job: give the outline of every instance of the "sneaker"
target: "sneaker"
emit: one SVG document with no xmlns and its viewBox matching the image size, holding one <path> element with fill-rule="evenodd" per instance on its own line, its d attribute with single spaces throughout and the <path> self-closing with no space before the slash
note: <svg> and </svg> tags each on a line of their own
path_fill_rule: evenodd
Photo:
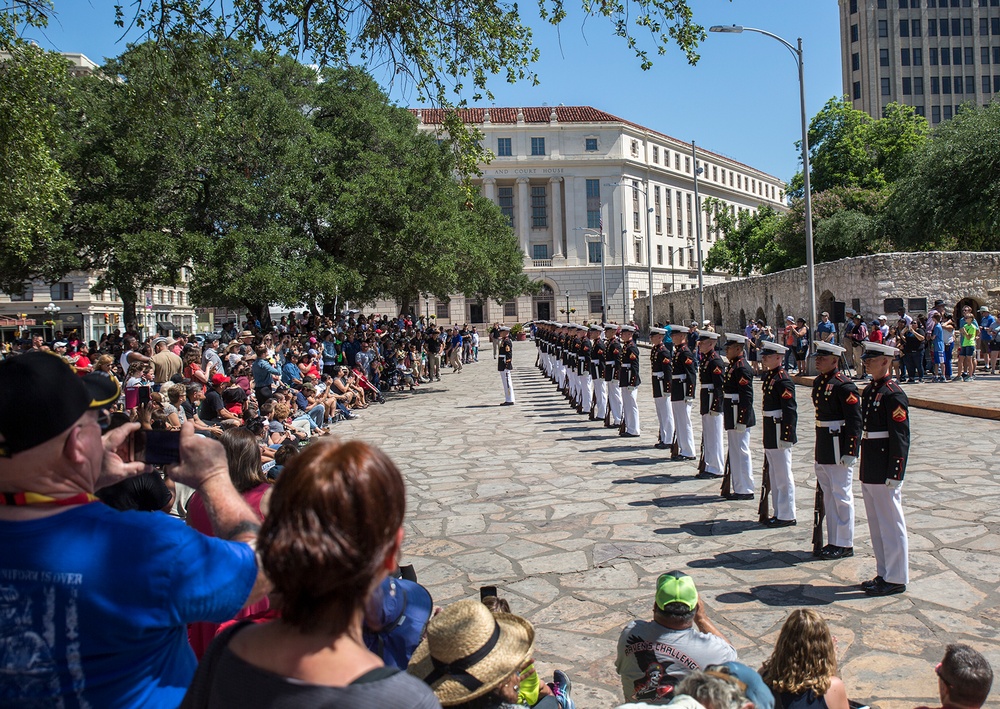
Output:
<svg viewBox="0 0 1000 709">
<path fill-rule="evenodd" d="M 553 674 L 553 681 L 550 686 L 557 701 L 561 709 L 575 709 L 575 704 L 571 697 L 572 683 L 567 674 L 561 670 L 555 670 Z"/>
<path fill-rule="evenodd" d="M 351 415 L 346 417 L 347 420 L 356 420 L 361 418 L 360 414 L 356 413 L 352 413 Z"/>
</svg>

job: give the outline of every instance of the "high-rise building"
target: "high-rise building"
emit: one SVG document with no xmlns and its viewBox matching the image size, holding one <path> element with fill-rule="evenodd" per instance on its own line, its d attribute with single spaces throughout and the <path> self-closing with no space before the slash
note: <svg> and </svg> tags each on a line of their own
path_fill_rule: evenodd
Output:
<svg viewBox="0 0 1000 709">
<path fill-rule="evenodd" d="M 786 186 L 782 180 L 736 160 L 698 147 L 696 160 L 690 144 L 588 106 L 470 108 L 460 112 L 464 121 L 483 132 L 483 145 L 497 155 L 490 164 L 479 165 L 483 175 L 475 180 L 485 197 L 497 204 L 515 231 L 524 257 L 524 272 L 541 286 L 538 294 L 500 304 L 482 303 L 457 295 L 449 301 L 427 301 L 417 310 L 436 314 L 440 322 L 526 321 L 532 319 L 573 320 L 630 319 L 634 298 L 647 296 L 651 269 L 654 293 L 697 288 L 699 241 L 703 258 L 720 237 L 713 222 L 696 204 L 715 197 L 717 210 L 726 208 L 731 214 L 756 212 L 763 205 L 784 211 Z M 440 109 L 413 109 L 420 121 L 419 130 L 440 132 L 444 115 Z M 706 273 L 705 283 L 730 280 L 728 273 Z M 690 319 L 692 313 L 676 313 L 676 318 Z M 694 195 L 697 170 L 698 194 Z M 605 266 L 603 288 L 601 263 Z"/>
<path fill-rule="evenodd" d="M 933 125 L 952 117 L 963 104 L 985 105 L 1000 94 L 1000 0 L 839 0 L 844 92 L 852 101 L 854 107 L 878 119 L 888 103 L 895 102 L 911 105 Z"/>
</svg>

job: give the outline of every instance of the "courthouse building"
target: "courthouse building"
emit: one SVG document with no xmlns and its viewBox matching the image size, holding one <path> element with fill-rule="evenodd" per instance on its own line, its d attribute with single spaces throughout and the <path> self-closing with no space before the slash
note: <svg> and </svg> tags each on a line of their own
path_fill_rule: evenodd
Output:
<svg viewBox="0 0 1000 709">
<path fill-rule="evenodd" d="M 695 168 L 700 201 L 713 197 L 732 212 L 754 212 L 763 204 L 785 209 L 785 185 L 780 179 L 724 156 L 698 147 L 695 160 L 691 144 L 590 107 L 475 108 L 461 111 L 464 120 L 484 133 L 484 146 L 497 155 L 489 165 L 480 165 L 483 175 L 476 180 L 485 196 L 499 206 L 518 236 L 527 276 L 541 284 L 541 293 L 498 305 L 494 302 L 479 303 L 457 295 L 448 301 L 419 303 L 418 313 L 426 308 L 442 322 L 520 322 L 537 319 L 582 321 L 602 319 L 602 258 L 607 296 L 605 319 L 620 321 L 631 314 L 633 298 L 647 296 L 651 260 L 654 293 L 697 288 L 698 259 L 697 238 L 704 258 L 719 237 L 702 215 L 700 227 L 695 213 Z M 440 132 L 444 113 L 439 109 L 413 109 L 423 131 Z M 728 273 L 705 274 L 706 284 L 729 280 Z M 602 249 L 602 231 L 607 245 Z"/>
<path fill-rule="evenodd" d="M 851 97 L 854 108 L 879 119 L 885 106 L 892 102 L 910 105 L 933 125 L 949 119 L 965 104 L 985 105 L 1000 94 L 1000 0 L 839 0 L 843 86 L 844 95 Z"/>
</svg>

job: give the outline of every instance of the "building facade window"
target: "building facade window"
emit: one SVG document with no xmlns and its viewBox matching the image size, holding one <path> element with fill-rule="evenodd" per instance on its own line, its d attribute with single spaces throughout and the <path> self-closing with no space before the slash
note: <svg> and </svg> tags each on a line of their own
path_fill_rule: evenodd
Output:
<svg viewBox="0 0 1000 709">
<path fill-rule="evenodd" d="M 532 258 L 536 260 L 544 260 L 549 258 L 548 251 L 548 244 L 532 244 Z"/>
<path fill-rule="evenodd" d="M 497 155 L 500 157 L 507 157 L 512 156 L 512 151 L 511 138 L 507 137 L 508 138 L 498 138 L 497 143 Z"/>
<path fill-rule="evenodd" d="M 921 37 L 921 19 L 912 19 L 911 22 L 911 37 Z"/>
<path fill-rule="evenodd" d="M 532 228 L 547 228 L 546 188 L 543 185 L 531 186 Z"/>
<path fill-rule="evenodd" d="M 503 308 L 504 308 L 504 317 L 517 317 L 517 304 L 515 300 L 505 301 Z"/>
<path fill-rule="evenodd" d="M 877 25 L 878 29 L 878 36 L 881 38 L 888 38 L 888 24 L 887 20 L 879 20 Z"/>
<path fill-rule="evenodd" d="M 861 82 L 853 82 L 852 91 L 852 98 L 855 100 L 861 100 Z"/>
<path fill-rule="evenodd" d="M 852 24 L 850 28 L 850 32 L 851 42 L 854 43 L 859 41 L 859 30 L 857 24 Z"/>
<path fill-rule="evenodd" d="M 20 291 L 13 291 L 9 293 L 10 299 L 13 302 L 29 302 L 33 300 L 33 287 L 31 283 L 23 283 Z"/>
<path fill-rule="evenodd" d="M 643 245 L 641 239 L 634 240 L 634 259 L 636 264 L 642 264 L 642 257 Z"/>
<path fill-rule="evenodd" d="M 900 19 L 899 22 L 899 33 L 900 37 L 909 37 L 909 30 L 910 28 L 908 19 Z"/>
<path fill-rule="evenodd" d="M 512 228 L 514 225 L 514 200 L 512 187 L 498 187 L 498 200 L 501 213 L 506 217 L 509 224 Z"/>
<path fill-rule="evenodd" d="M 881 96 L 889 96 L 891 93 L 891 88 L 890 79 L 886 77 L 882 77 L 880 81 L 881 87 Z"/>
<path fill-rule="evenodd" d="M 657 265 L 663 265 L 663 245 L 656 245 L 656 253 Z"/>
<path fill-rule="evenodd" d="M 633 220 L 633 230 L 638 231 L 640 228 L 639 195 L 638 182 L 633 181 L 632 194 Z"/>
<path fill-rule="evenodd" d="M 592 264 L 602 263 L 602 258 L 603 244 L 600 242 L 592 241 L 588 241 L 588 262 Z"/>
<path fill-rule="evenodd" d="M 924 91 L 923 77 L 913 77 L 913 91 L 914 95 L 923 95 Z"/>
<path fill-rule="evenodd" d="M 545 149 L 545 137 L 531 137 L 531 156 L 543 156 L 546 154 Z"/>
<path fill-rule="evenodd" d="M 587 214 L 587 227 L 591 229 L 601 229 L 601 210 L 600 179 L 586 179 L 586 186 Z"/>
<path fill-rule="evenodd" d="M 852 71 L 860 71 L 860 53 L 854 52 L 851 56 L 851 63 Z"/>
<path fill-rule="evenodd" d="M 910 66 L 910 50 L 907 48 L 902 48 L 900 52 L 900 62 L 901 66 Z M 888 56 L 886 56 L 886 62 L 884 66 L 888 66 Z M 888 54 L 888 50 L 880 50 L 886 52 L 886 55 Z"/>
<path fill-rule="evenodd" d="M 912 92 L 911 79 L 910 77 L 903 77 L 902 82 L 902 91 L 903 95 L 911 95 Z"/>
<path fill-rule="evenodd" d="M 912 48 L 912 62 L 913 66 L 922 66 L 922 48 Z"/>
<path fill-rule="evenodd" d="M 672 235 L 673 231 L 672 214 L 672 196 L 670 188 L 664 188 L 665 206 L 666 208 L 665 215 L 667 235 Z"/>
<path fill-rule="evenodd" d="M 603 312 L 602 307 L 602 294 L 599 292 L 595 293 L 588 293 L 589 311 L 592 314 L 600 314 Z"/>
<path fill-rule="evenodd" d="M 596 152 L 598 149 L 598 138 L 585 138 L 585 150 L 588 152 Z"/>
<path fill-rule="evenodd" d="M 73 299 L 73 284 L 70 282 L 59 282 L 51 285 L 50 290 L 50 298 L 54 301 L 67 301 Z"/>
<path fill-rule="evenodd" d="M 661 189 L 658 185 L 654 187 L 654 204 L 655 226 L 656 233 L 661 235 L 662 231 L 661 198 Z"/>
<path fill-rule="evenodd" d="M 659 164 L 659 149 L 657 146 L 653 146 L 652 151 L 652 159 L 654 164 Z"/>
</svg>

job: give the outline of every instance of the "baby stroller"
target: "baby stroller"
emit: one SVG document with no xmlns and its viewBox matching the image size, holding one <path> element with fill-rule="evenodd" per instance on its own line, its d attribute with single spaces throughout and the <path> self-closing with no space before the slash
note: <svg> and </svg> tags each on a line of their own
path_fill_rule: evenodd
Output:
<svg viewBox="0 0 1000 709">
<path fill-rule="evenodd" d="M 391 355 L 383 360 L 382 374 L 380 381 L 380 387 L 383 392 L 390 391 L 403 391 L 403 374 L 396 369 L 396 358 Z"/>
<path fill-rule="evenodd" d="M 366 395 L 371 397 L 380 404 L 385 404 L 385 399 L 381 390 L 373 384 L 370 381 L 357 367 L 352 370 L 359 385 Z"/>
</svg>

